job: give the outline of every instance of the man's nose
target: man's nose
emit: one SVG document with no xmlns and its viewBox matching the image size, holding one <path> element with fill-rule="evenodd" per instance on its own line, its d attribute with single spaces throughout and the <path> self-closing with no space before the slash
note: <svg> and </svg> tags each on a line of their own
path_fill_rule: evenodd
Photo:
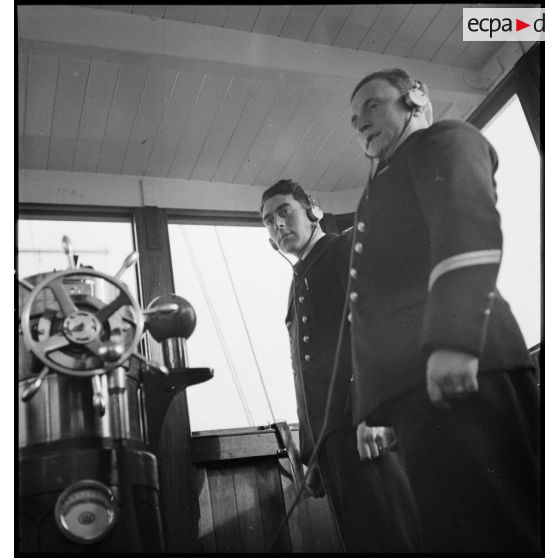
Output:
<svg viewBox="0 0 558 558">
<path fill-rule="evenodd" d="M 279 230 L 277 229 L 282 228 L 285 226 L 284 219 L 278 216 L 275 216 L 273 225 L 274 229 Z"/>
</svg>

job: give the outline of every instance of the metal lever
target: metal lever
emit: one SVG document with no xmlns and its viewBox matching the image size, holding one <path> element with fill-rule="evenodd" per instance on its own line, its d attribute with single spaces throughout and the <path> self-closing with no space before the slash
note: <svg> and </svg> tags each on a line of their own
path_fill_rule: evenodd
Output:
<svg viewBox="0 0 558 558">
<path fill-rule="evenodd" d="M 64 252 L 68 258 L 69 264 L 69 268 L 76 268 L 75 263 L 72 244 L 70 238 L 65 234 L 62 238 L 62 244 Z"/>
<path fill-rule="evenodd" d="M 41 369 L 41 371 L 37 377 L 30 385 L 26 387 L 21 396 L 22 401 L 26 402 L 30 400 L 37 392 L 41 386 L 44 379 L 51 369 L 46 366 Z"/>
<path fill-rule="evenodd" d="M 165 303 L 160 305 L 152 307 L 147 308 L 143 310 L 143 314 L 146 316 L 157 314 L 173 314 L 179 311 L 180 309 L 179 305 L 175 303 Z"/>
<path fill-rule="evenodd" d="M 134 357 L 144 364 L 149 368 L 153 369 L 165 375 L 169 375 L 169 371 L 165 365 L 159 365 L 148 360 L 140 353 L 134 352 L 130 355 Z"/>
<path fill-rule="evenodd" d="M 101 417 L 105 414 L 105 406 L 102 391 L 102 386 L 101 379 L 99 375 L 95 375 L 91 377 L 92 381 L 93 397 L 93 406 L 98 415 Z"/>
<path fill-rule="evenodd" d="M 119 279 L 122 274 L 130 267 L 135 264 L 136 264 L 139 258 L 139 253 L 136 251 L 132 251 L 125 259 L 121 267 L 115 275 L 115 279 Z"/>
</svg>

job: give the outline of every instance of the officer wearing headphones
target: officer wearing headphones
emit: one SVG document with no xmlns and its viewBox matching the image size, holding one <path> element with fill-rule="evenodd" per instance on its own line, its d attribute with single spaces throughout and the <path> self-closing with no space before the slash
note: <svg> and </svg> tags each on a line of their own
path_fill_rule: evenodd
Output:
<svg viewBox="0 0 558 558">
<path fill-rule="evenodd" d="M 298 414 L 301 461 L 308 466 L 325 421 L 324 441 L 318 454 L 318 468 L 310 468 L 308 490 L 312 496 L 323 496 L 325 488 L 334 509 L 346 550 L 354 552 L 409 552 L 421 550 L 420 528 L 416 508 L 397 452 L 389 450 L 392 440 L 389 429 L 365 426 L 362 430 L 368 434 L 370 442 L 365 460 L 360 460 L 350 413 L 347 404 L 351 373 L 350 341 L 347 327 L 340 341 L 338 336 L 345 306 L 351 239 L 351 231 L 343 235 L 324 233 L 321 228 L 322 211 L 298 184 L 290 180 L 281 180 L 263 193 L 260 211 L 273 248 L 280 253 L 296 256 L 298 261 L 293 267 L 293 279 L 290 290 L 286 323 L 289 333 Z M 333 373 L 336 355 L 338 359 L 337 372 Z M 327 394 L 333 377 L 331 396 Z"/>
<path fill-rule="evenodd" d="M 426 86 L 398 68 L 369 74 L 356 85 L 351 97 L 351 121 L 365 156 L 371 160 L 371 175 L 356 212 L 348 289 L 354 378 L 352 393 L 354 425 L 383 424 L 393 425 L 419 509 L 426 547 L 428 552 L 540 552 L 540 510 L 539 399 L 531 359 L 509 306 L 495 287 L 502 253 L 502 241 L 494 177 L 498 158 L 493 148 L 476 128 L 462 121 L 450 120 L 432 123 L 432 110 Z"/>
</svg>

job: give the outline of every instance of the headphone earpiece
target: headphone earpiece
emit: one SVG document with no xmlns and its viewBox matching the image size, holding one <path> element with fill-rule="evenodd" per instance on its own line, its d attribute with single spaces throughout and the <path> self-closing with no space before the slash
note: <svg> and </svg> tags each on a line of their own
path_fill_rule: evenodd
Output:
<svg viewBox="0 0 558 558">
<path fill-rule="evenodd" d="M 315 201 L 311 196 L 307 196 L 309 206 L 306 210 L 307 215 L 310 221 L 317 224 L 324 216 L 322 209 L 317 205 Z"/>
<path fill-rule="evenodd" d="M 415 81 L 412 88 L 403 96 L 404 101 L 407 107 L 412 110 L 421 108 L 426 106 L 428 102 L 428 98 L 426 94 L 422 89 L 422 83 L 418 81 Z"/>
</svg>

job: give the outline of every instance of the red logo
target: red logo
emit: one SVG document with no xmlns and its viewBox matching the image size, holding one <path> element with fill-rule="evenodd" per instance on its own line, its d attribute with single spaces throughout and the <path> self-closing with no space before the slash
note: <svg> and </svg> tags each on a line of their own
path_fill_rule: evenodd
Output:
<svg viewBox="0 0 558 558">
<path fill-rule="evenodd" d="M 516 18 L 516 31 L 520 31 L 530 26 L 531 25 L 521 20 Z"/>
</svg>

